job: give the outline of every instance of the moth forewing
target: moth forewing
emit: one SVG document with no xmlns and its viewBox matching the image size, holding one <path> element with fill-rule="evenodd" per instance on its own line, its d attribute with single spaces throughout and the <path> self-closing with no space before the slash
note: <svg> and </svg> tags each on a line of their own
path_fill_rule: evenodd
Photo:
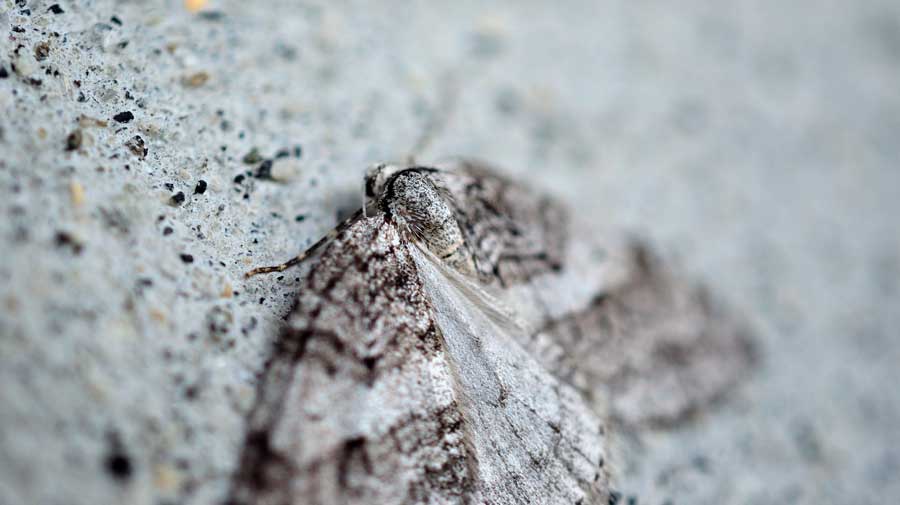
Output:
<svg viewBox="0 0 900 505">
<path fill-rule="evenodd" d="M 466 289 L 464 282 L 449 277 L 444 266 L 436 262 L 434 256 L 413 247 L 412 252 L 427 292 L 436 308 L 434 315 L 449 357 L 455 368 L 467 419 L 472 423 L 473 444 L 479 463 L 479 477 L 485 497 L 492 503 L 553 503 L 563 501 L 590 503 L 601 501 L 608 494 L 608 478 L 604 465 L 606 454 L 603 422 L 571 387 L 560 382 L 546 371 L 519 343 L 527 336 L 510 333 L 524 331 L 524 326 L 497 321 L 497 309 L 484 310 L 486 299 L 474 297 L 478 288 Z"/>
</svg>

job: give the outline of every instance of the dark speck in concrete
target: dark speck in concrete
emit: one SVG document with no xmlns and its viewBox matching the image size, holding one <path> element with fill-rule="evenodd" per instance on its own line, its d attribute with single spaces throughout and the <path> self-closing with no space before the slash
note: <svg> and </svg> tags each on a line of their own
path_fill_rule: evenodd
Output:
<svg viewBox="0 0 900 505">
<path fill-rule="evenodd" d="M 171 203 L 174 205 L 179 205 L 185 201 L 185 196 L 183 192 L 180 191 L 174 195 L 170 198 Z"/>
<path fill-rule="evenodd" d="M 131 121 L 134 117 L 133 113 L 129 111 L 125 111 L 117 114 L 113 116 L 114 120 L 121 123 L 127 123 Z"/>
<path fill-rule="evenodd" d="M 187 254 L 182 253 L 180 256 L 181 260 L 186 263 L 193 263 L 194 259 L 194 258 L 191 254 Z"/>
<path fill-rule="evenodd" d="M 66 143 L 66 151 L 72 151 L 77 150 L 81 146 L 83 138 L 82 133 L 80 129 L 76 129 L 67 136 Z"/>
<path fill-rule="evenodd" d="M 257 178 L 261 179 L 272 180 L 272 172 L 273 160 L 268 159 L 263 161 L 257 169 L 255 175 Z"/>
<path fill-rule="evenodd" d="M 66 231 L 59 231 L 55 233 L 54 241 L 57 247 L 69 247 L 76 256 L 81 253 L 83 249 L 83 244 Z"/>
<path fill-rule="evenodd" d="M 53 4 L 48 8 L 48 12 L 50 12 L 54 14 L 62 14 L 65 12 L 59 4 Z"/>
<path fill-rule="evenodd" d="M 125 145 L 132 153 L 141 158 L 145 158 L 149 151 L 142 137 L 137 135 L 127 141 Z"/>
<path fill-rule="evenodd" d="M 49 56 L 50 50 L 50 45 L 46 42 L 41 42 L 36 45 L 34 49 L 35 58 L 39 61 L 45 60 Z"/>
<path fill-rule="evenodd" d="M 259 153 L 258 148 L 255 147 L 242 158 L 243 163 L 250 165 L 258 163 L 264 159 Z"/>
<path fill-rule="evenodd" d="M 104 462 L 104 466 L 107 472 L 115 479 L 121 482 L 124 482 L 130 479 L 133 473 L 133 465 L 131 458 L 128 454 L 117 433 L 108 434 L 108 450 Z"/>
<path fill-rule="evenodd" d="M 173 232 L 174 231 L 172 227 L 166 226 L 163 230 L 163 235 L 166 236 L 171 235 Z"/>
<path fill-rule="evenodd" d="M 199 180 L 194 190 L 194 194 L 204 194 L 207 188 L 207 182 L 204 180 Z"/>
</svg>

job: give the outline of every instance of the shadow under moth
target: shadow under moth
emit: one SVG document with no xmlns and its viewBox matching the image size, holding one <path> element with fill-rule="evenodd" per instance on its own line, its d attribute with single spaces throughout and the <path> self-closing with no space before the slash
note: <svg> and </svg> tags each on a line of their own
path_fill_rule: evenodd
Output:
<svg viewBox="0 0 900 505">
<path fill-rule="evenodd" d="M 235 504 L 607 504 L 613 499 L 607 458 L 608 426 L 670 425 L 720 396 L 746 374 L 754 360 L 752 340 L 744 325 L 712 302 L 704 290 L 680 279 L 634 238 L 610 236 L 583 238 L 561 205 L 474 162 L 458 161 L 438 167 L 377 165 L 367 172 L 365 207 L 302 255 L 280 266 L 259 268 L 250 274 L 280 270 L 301 262 L 305 268 L 297 299 L 260 380 L 228 500 Z"/>
</svg>

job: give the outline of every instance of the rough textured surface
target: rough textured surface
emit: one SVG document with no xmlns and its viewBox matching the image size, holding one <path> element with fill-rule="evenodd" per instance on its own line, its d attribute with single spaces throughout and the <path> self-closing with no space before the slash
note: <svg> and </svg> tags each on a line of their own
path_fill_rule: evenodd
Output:
<svg viewBox="0 0 900 505">
<path fill-rule="evenodd" d="M 440 13 L 423 4 L 396 4 L 374 11 L 369 4 L 214 2 L 205 14 L 191 15 L 178 3 L 0 1 L 0 190 L 4 218 L 0 227 L 0 503 L 204 503 L 224 497 L 264 353 L 295 292 L 294 275 L 242 280 L 247 267 L 283 261 L 333 226 L 337 213 L 358 205 L 363 168 L 374 161 L 403 157 L 442 106 L 442 88 L 459 89 L 449 122 L 420 159 L 449 154 L 477 155 L 568 200 L 590 221 L 642 230 L 752 319 L 763 337 L 763 366 L 745 388 L 714 411 L 674 430 L 629 432 L 621 426 L 614 474 L 625 496 L 647 503 L 885 503 L 900 497 L 900 400 L 894 391 L 900 354 L 900 235 L 898 225 L 900 103 L 900 11 L 895 2 L 749 2 L 725 4 L 641 2 L 494 5 L 460 2 Z"/>
</svg>

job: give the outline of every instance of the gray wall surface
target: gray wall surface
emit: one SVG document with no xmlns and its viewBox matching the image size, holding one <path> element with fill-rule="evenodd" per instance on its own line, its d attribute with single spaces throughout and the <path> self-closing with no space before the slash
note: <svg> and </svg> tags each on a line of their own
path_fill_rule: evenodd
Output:
<svg viewBox="0 0 900 505">
<path fill-rule="evenodd" d="M 517 178 L 568 201 L 587 222 L 637 231 L 753 322 L 759 333 L 764 360 L 752 378 L 718 407 L 675 429 L 649 432 L 617 428 L 614 466 L 619 490 L 641 504 L 900 503 L 900 338 L 900 4 L 894 1 L 464 2 L 211 2 L 204 13 L 189 13 L 180 2 L 0 0 L 0 405 L 0 504 L 211 503 L 222 498 L 241 443 L 243 423 L 266 352 L 296 290 L 294 276 L 242 278 L 249 267 L 284 261 L 318 239 L 358 202 L 363 169 L 375 161 L 465 155 L 490 161 Z M 445 122 L 422 152 L 413 152 L 421 131 Z M 263 158 L 272 160 L 272 178 L 258 177 Z"/>
</svg>

